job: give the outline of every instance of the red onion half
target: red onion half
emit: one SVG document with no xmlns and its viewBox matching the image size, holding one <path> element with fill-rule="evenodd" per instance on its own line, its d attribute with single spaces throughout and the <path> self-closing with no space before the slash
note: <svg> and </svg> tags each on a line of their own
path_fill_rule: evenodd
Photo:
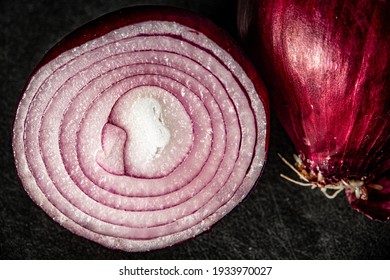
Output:
<svg viewBox="0 0 390 280">
<path fill-rule="evenodd" d="M 270 91 L 270 99 L 275 111 L 299 153 L 295 158 L 296 164 L 295 170 L 304 182 L 298 184 L 315 188 L 319 187 L 327 197 L 332 198 L 343 190 L 347 190 L 347 195 L 353 207 L 373 218 L 384 220 L 390 219 L 390 187 L 388 177 L 390 158 L 389 146 L 390 134 L 390 36 L 388 20 L 390 13 L 390 1 L 370 0 L 348 1 L 334 0 L 330 1 L 310 0 L 302 1 L 292 0 L 255 1 L 239 1 L 239 29 L 242 35 L 246 39 L 251 53 L 258 62 Z"/>
<path fill-rule="evenodd" d="M 129 251 L 145 251 L 165 247 L 193 237 L 208 229 L 241 202 L 255 184 L 262 172 L 267 154 L 269 133 L 268 107 L 265 89 L 256 72 L 229 36 L 205 18 L 175 8 L 153 7 L 139 7 L 122 10 L 105 16 L 79 29 L 64 39 L 47 54 L 29 80 L 18 108 L 14 126 L 13 146 L 17 170 L 24 187 L 33 200 L 56 221 L 74 233 L 111 248 Z"/>
</svg>

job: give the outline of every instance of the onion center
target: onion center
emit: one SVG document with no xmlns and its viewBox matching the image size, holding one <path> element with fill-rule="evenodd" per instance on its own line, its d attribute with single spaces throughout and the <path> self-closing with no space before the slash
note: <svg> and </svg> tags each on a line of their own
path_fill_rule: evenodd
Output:
<svg viewBox="0 0 390 280">
<path fill-rule="evenodd" d="M 135 101 L 129 113 L 130 117 L 126 119 L 126 130 L 131 137 L 126 150 L 130 155 L 125 158 L 128 158 L 130 162 L 129 168 L 133 168 L 136 174 L 138 169 L 145 174 L 148 172 L 147 168 L 149 163 L 155 158 L 159 157 L 162 151 L 169 142 L 170 138 L 170 131 L 164 124 L 161 105 L 155 98 L 146 98 Z"/>
<path fill-rule="evenodd" d="M 108 121 L 102 131 L 102 146 L 103 152 L 98 155 L 97 161 L 105 169 L 117 173 L 135 177 L 152 178 L 164 176 L 170 173 L 183 161 L 190 150 L 193 140 L 193 131 L 191 119 L 178 99 L 164 89 L 153 86 L 142 86 L 131 90 L 119 98 L 112 110 Z"/>
</svg>

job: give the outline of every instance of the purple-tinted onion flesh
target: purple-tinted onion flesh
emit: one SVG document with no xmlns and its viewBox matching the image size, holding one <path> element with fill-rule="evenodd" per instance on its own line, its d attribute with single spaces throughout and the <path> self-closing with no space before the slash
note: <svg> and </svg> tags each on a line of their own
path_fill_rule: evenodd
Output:
<svg viewBox="0 0 390 280">
<path fill-rule="evenodd" d="M 110 248 L 128 251 L 146 251 L 170 246 L 204 232 L 234 208 L 252 189 L 262 172 L 268 147 L 268 106 L 264 89 L 255 72 L 244 60 L 241 53 L 228 37 L 208 21 L 195 15 L 174 9 L 141 9 L 128 12 L 119 12 L 119 26 L 107 29 L 100 21 L 99 32 L 99 36 L 84 41 L 83 33 L 76 35 L 75 44 L 70 41 L 61 44 L 72 48 L 52 51 L 31 77 L 21 99 L 15 120 L 13 144 L 16 167 L 24 187 L 33 200 L 56 221 L 73 232 Z M 123 25 L 123 14 L 138 18 Z M 215 32 L 216 39 L 222 41 L 221 46 L 208 36 Z"/>
</svg>

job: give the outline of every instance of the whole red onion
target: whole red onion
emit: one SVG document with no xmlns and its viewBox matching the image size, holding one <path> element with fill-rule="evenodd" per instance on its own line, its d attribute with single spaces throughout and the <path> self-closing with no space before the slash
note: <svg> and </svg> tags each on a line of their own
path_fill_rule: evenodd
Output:
<svg viewBox="0 0 390 280">
<path fill-rule="evenodd" d="M 388 177 L 390 158 L 389 152 L 390 128 L 390 36 L 388 20 L 390 13 L 390 1 L 372 0 L 333 0 L 329 1 L 311 0 L 302 1 L 294 0 L 272 0 L 255 1 L 239 1 L 238 14 L 238 25 L 241 35 L 246 41 L 249 51 L 257 61 L 269 89 L 272 106 L 298 151 L 295 170 L 304 182 L 296 183 L 315 188 L 319 187 L 327 197 L 332 198 L 345 188 L 351 205 L 370 217 L 385 220 L 390 219 L 390 187 Z"/>
<path fill-rule="evenodd" d="M 230 37 L 207 19 L 179 9 L 165 7 L 138 7 L 118 11 L 98 19 L 82 27 L 65 38 L 47 54 L 29 79 L 18 108 L 14 125 L 13 147 L 17 170 L 24 187 L 33 200 L 56 221 L 73 232 L 108 247 L 128 251 L 145 251 L 165 247 L 193 237 L 208 229 L 241 202 L 255 184 L 262 172 L 267 154 L 269 133 L 269 114 L 265 89 L 255 70 Z"/>
</svg>

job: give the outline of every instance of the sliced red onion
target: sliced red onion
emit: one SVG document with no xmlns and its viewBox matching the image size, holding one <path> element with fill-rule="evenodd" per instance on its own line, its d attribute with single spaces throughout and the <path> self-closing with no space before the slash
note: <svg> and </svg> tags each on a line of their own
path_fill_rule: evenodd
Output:
<svg viewBox="0 0 390 280">
<path fill-rule="evenodd" d="M 309 0 L 304 1 L 288 0 L 264 1 L 253 0 L 239 2 L 239 30 L 246 39 L 251 53 L 259 63 L 270 91 L 270 98 L 276 113 L 292 140 L 299 154 L 296 158 L 296 171 L 303 181 L 302 185 L 321 189 L 327 197 L 332 198 L 345 189 L 353 207 L 373 218 L 384 220 L 390 219 L 389 185 L 381 176 L 389 171 L 390 153 L 390 74 L 390 32 L 388 21 L 390 10 L 389 1 L 371 0 L 346 1 L 334 0 L 329 1 Z"/>
<path fill-rule="evenodd" d="M 77 234 L 108 247 L 128 251 L 143 251 L 166 247 L 195 236 L 208 229 L 241 202 L 255 184 L 263 170 L 268 146 L 269 129 L 267 100 L 261 80 L 229 36 L 207 20 L 191 13 L 169 8 L 139 8 L 125 9 L 106 16 L 74 32 L 48 53 L 30 79 L 20 102 L 15 121 L 13 145 L 17 170 L 24 187 L 33 200 L 57 222 Z"/>
</svg>

